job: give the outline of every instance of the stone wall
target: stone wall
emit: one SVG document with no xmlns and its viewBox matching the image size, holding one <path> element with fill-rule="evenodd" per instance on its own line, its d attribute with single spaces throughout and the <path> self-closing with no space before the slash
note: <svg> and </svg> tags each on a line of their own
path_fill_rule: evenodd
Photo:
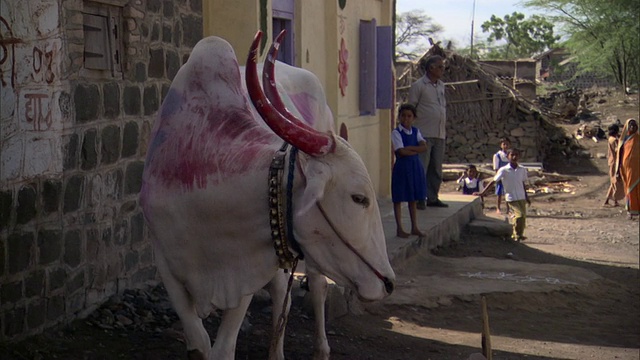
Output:
<svg viewBox="0 0 640 360">
<path fill-rule="evenodd" d="M 0 118 L 0 148 L 2 155 L 0 166 L 0 339 L 14 340 L 84 315 L 111 295 L 157 279 L 152 251 L 138 202 L 144 160 L 149 134 L 155 115 L 172 79 L 196 42 L 202 38 L 202 0 L 163 1 L 159 0 L 44 0 L 26 1 L 0 0 L 3 11 L 0 21 L 0 38 L 9 60 L 0 64 L 2 87 Z M 120 71 L 109 72 L 86 69 L 84 65 L 84 46 L 83 13 L 107 9 L 121 19 L 120 33 L 122 40 Z"/>
</svg>

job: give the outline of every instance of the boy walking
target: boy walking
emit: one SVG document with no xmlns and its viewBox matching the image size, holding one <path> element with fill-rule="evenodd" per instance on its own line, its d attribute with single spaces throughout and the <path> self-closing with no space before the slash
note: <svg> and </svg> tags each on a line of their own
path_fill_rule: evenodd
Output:
<svg viewBox="0 0 640 360">
<path fill-rule="evenodd" d="M 525 183 L 527 179 L 527 170 L 518 164 L 520 153 L 518 149 L 510 149 L 508 153 L 509 164 L 506 165 L 499 169 L 491 182 L 479 196 L 485 196 L 488 190 L 492 184 L 498 181 L 502 181 L 505 194 L 505 200 L 514 214 L 512 239 L 516 241 L 525 241 L 524 231 L 526 226 L 526 206 L 531 204 L 526 192 Z"/>
</svg>

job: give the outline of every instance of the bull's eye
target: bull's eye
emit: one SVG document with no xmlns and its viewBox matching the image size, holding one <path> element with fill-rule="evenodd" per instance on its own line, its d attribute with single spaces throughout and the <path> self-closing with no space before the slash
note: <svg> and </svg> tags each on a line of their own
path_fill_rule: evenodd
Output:
<svg viewBox="0 0 640 360">
<path fill-rule="evenodd" d="M 364 195 L 358 194 L 356 194 L 351 196 L 352 199 L 355 203 L 360 205 L 366 208 L 367 207 L 370 205 L 370 201 L 369 198 Z"/>
</svg>

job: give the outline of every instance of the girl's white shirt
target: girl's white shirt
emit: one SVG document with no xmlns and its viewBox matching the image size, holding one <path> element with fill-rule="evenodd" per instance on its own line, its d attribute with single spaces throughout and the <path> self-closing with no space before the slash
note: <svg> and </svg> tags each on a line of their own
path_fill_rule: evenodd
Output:
<svg viewBox="0 0 640 360">
<path fill-rule="evenodd" d="M 399 149 L 404 147 L 401 134 L 396 130 L 401 129 L 405 134 L 410 135 L 413 133 L 412 129 L 407 129 L 400 123 L 399 127 L 393 130 L 391 136 L 392 143 L 394 152 Z M 425 141 L 419 129 L 414 127 L 417 132 L 417 138 L 418 142 Z"/>
</svg>

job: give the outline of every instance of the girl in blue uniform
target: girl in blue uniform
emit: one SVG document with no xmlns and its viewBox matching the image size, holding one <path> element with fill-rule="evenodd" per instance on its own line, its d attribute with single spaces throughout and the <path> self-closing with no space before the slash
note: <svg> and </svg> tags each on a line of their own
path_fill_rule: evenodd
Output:
<svg viewBox="0 0 640 360">
<path fill-rule="evenodd" d="M 402 104 L 399 109 L 398 114 L 399 126 L 391 132 L 391 137 L 393 148 L 396 158 L 392 172 L 392 200 L 394 204 L 394 211 L 397 228 L 397 237 L 406 238 L 412 235 L 424 236 L 417 226 L 416 215 L 416 201 L 426 199 L 426 183 L 425 170 L 417 154 L 427 151 L 426 142 L 419 130 L 412 125 L 416 117 L 416 108 L 410 104 Z M 411 224 L 411 233 L 405 232 L 402 227 L 401 206 L 402 202 L 408 202 Z"/>
<path fill-rule="evenodd" d="M 466 195 L 477 195 L 485 190 L 482 182 L 479 178 L 479 174 L 477 168 L 473 165 L 469 165 L 467 169 L 461 176 L 458 180 L 459 187 L 462 189 L 462 193 Z"/>
<path fill-rule="evenodd" d="M 493 170 L 497 172 L 501 168 L 509 164 L 508 153 L 511 147 L 511 143 L 509 139 L 502 137 L 500 145 L 501 149 L 493 155 Z M 497 208 L 496 213 L 501 214 L 501 203 L 504 196 L 504 188 L 501 181 L 497 181 L 495 188 L 495 193 L 497 196 Z M 509 205 L 505 202 L 506 208 L 506 212 L 509 213 Z"/>
</svg>

